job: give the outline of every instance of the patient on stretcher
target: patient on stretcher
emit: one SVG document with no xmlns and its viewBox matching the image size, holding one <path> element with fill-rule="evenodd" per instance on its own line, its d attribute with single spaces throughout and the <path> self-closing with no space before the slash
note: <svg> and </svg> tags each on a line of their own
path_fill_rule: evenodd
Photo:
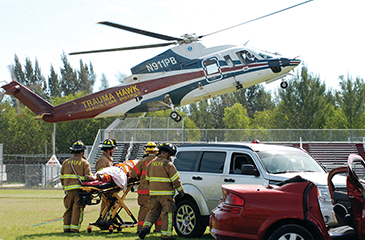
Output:
<svg viewBox="0 0 365 240">
<path fill-rule="evenodd" d="M 115 164 L 114 166 L 104 168 L 96 172 L 96 176 L 99 181 L 95 182 L 86 182 L 82 185 L 87 185 L 91 186 L 96 187 L 96 185 L 100 185 L 100 188 L 106 188 L 111 187 L 113 183 L 117 185 L 117 186 L 125 191 L 127 187 L 128 181 L 127 173 L 136 165 L 139 160 L 129 160 L 122 163 Z"/>
<path fill-rule="evenodd" d="M 138 222 L 133 215 L 124 202 L 127 195 L 130 191 L 134 191 L 132 187 L 140 183 L 132 179 L 128 179 L 127 174 L 139 160 L 130 160 L 119 164 L 99 170 L 96 174 L 98 181 L 87 182 L 83 182 L 80 192 L 76 193 L 79 195 L 79 200 L 78 204 L 83 205 L 94 205 L 99 204 L 102 200 L 106 203 L 106 208 L 101 213 L 97 220 L 93 223 L 89 223 L 88 232 L 91 232 L 92 225 L 100 228 L 100 230 L 109 230 L 110 234 L 115 229 L 119 231 L 123 228 L 136 226 Z M 133 221 L 124 221 L 119 214 L 123 208 L 127 213 Z M 121 196 L 120 193 L 123 189 L 123 193 Z"/>
</svg>

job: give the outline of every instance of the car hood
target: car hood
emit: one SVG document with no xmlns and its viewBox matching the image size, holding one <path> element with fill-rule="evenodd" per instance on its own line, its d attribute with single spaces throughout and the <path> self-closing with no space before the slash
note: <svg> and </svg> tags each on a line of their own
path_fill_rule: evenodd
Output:
<svg viewBox="0 0 365 240">
<path fill-rule="evenodd" d="M 315 185 L 320 186 L 327 186 L 327 179 L 328 173 L 316 172 L 288 172 L 290 173 L 273 174 L 269 174 L 269 179 L 272 185 L 275 182 L 280 181 L 284 181 L 290 178 L 294 177 L 298 175 L 305 179 L 306 179 L 314 183 Z M 336 175 L 332 180 L 335 186 L 340 187 L 342 187 L 346 188 L 346 176 Z"/>
</svg>

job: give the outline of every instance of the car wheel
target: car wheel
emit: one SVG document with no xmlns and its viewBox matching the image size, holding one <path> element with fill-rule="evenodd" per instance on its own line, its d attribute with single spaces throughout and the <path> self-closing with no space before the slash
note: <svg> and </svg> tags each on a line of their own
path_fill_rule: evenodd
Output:
<svg viewBox="0 0 365 240">
<path fill-rule="evenodd" d="M 269 240 L 284 240 L 288 239 L 292 240 L 314 240 L 313 236 L 311 234 L 308 230 L 301 226 L 294 224 L 288 224 L 280 227 L 274 231 L 268 239 Z"/>
<path fill-rule="evenodd" d="M 175 230 L 180 237 L 193 238 L 199 238 L 203 235 L 205 231 L 207 226 L 204 224 L 198 208 L 194 202 L 187 200 L 183 200 L 177 204 L 174 219 L 174 224 Z"/>
</svg>

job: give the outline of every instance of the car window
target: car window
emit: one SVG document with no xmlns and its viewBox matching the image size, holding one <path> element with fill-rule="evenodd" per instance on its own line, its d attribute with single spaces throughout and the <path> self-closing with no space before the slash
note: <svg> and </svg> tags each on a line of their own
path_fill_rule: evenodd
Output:
<svg viewBox="0 0 365 240">
<path fill-rule="evenodd" d="M 279 173 L 292 172 L 307 171 L 320 172 L 324 172 L 323 168 L 308 154 L 301 150 L 294 148 L 287 148 L 283 149 L 262 149 L 256 152 L 258 155 L 265 167 L 267 172 L 276 174 Z"/>
<path fill-rule="evenodd" d="M 241 174 L 241 167 L 244 163 L 245 164 L 255 165 L 252 159 L 249 155 L 240 153 L 233 153 L 231 158 L 230 171 L 229 173 L 232 174 Z"/>
<path fill-rule="evenodd" d="M 226 156 L 226 152 L 203 152 L 199 170 L 201 172 L 221 173 L 223 173 L 223 170 Z"/>
<path fill-rule="evenodd" d="M 176 158 L 174 162 L 174 164 L 178 171 L 194 171 L 194 167 L 196 163 L 197 158 L 199 154 L 199 151 L 189 151 L 185 152 L 178 152 Z"/>
</svg>

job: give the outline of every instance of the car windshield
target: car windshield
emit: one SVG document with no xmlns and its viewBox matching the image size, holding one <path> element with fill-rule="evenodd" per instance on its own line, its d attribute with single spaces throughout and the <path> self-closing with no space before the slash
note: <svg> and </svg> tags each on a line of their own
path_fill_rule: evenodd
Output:
<svg viewBox="0 0 365 240">
<path fill-rule="evenodd" d="M 270 148 L 272 149 L 260 149 L 257 153 L 265 167 L 267 172 L 275 174 L 281 173 L 292 172 L 301 172 L 305 171 L 310 172 L 324 172 L 324 169 L 311 157 L 303 151 L 295 148 L 276 149 Z"/>
</svg>

